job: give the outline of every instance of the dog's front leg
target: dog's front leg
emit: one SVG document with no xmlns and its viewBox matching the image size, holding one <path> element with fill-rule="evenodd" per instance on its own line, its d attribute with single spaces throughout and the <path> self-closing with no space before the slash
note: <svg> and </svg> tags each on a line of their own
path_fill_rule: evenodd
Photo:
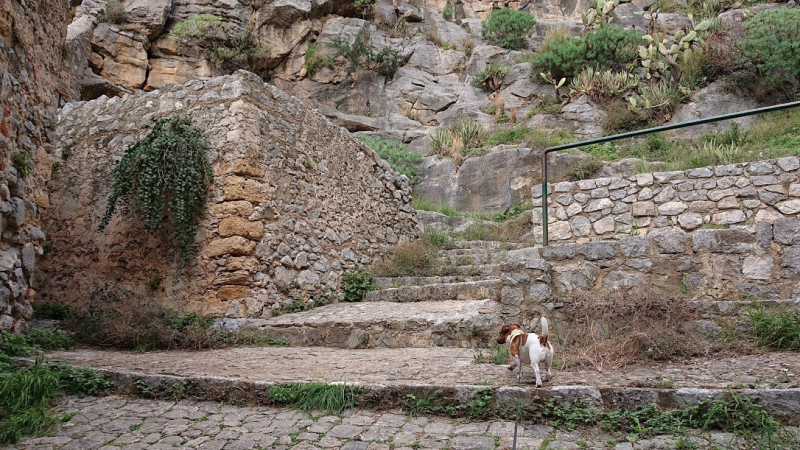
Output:
<svg viewBox="0 0 800 450">
<path fill-rule="evenodd" d="M 512 356 L 510 365 L 508 366 L 508 370 L 512 371 L 517 368 L 517 367 L 520 363 L 520 359 L 519 356 Z"/>
</svg>

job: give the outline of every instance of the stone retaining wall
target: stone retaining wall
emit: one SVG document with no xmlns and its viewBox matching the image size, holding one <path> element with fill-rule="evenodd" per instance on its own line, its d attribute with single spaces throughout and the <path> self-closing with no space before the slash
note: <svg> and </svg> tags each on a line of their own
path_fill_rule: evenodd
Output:
<svg viewBox="0 0 800 450">
<path fill-rule="evenodd" d="M 523 302 L 548 302 L 555 291 L 562 293 L 579 292 L 607 293 L 616 291 L 682 294 L 688 298 L 708 296 L 719 299 L 736 300 L 741 298 L 786 299 L 800 297 L 800 218 L 778 218 L 773 223 L 763 222 L 731 229 L 706 229 L 686 232 L 679 227 L 669 227 L 655 230 L 647 236 L 628 236 L 621 239 L 567 244 L 556 244 L 543 248 L 526 248 L 507 251 L 503 268 L 502 302 L 510 308 L 508 312 L 511 318 L 525 308 Z"/>
<path fill-rule="evenodd" d="M 675 227 L 688 231 L 707 226 L 729 226 L 763 221 L 772 222 L 781 217 L 795 217 L 800 211 L 800 160 L 796 156 L 781 159 L 678 171 L 641 174 L 625 178 L 605 178 L 550 184 L 548 192 L 549 237 L 551 241 L 572 241 L 581 242 L 621 234 L 645 235 L 660 229 Z M 535 237 L 541 242 L 542 230 L 541 222 L 542 188 L 538 185 L 532 188 L 534 211 L 533 224 Z"/>
<path fill-rule="evenodd" d="M 46 185 L 51 173 L 51 156 L 54 151 L 56 106 L 58 91 L 58 75 L 61 69 L 61 45 L 65 39 L 68 3 L 63 0 L 3 0 L 0 4 L 0 236 L 0 330 L 24 331 L 32 312 L 30 301 L 38 288 L 33 272 L 38 255 L 42 255 L 45 236 L 39 226 L 40 209 L 48 207 Z"/>
<path fill-rule="evenodd" d="M 291 301 L 339 289 L 342 272 L 365 265 L 384 254 L 390 246 L 416 237 L 418 221 L 409 205 L 411 193 L 407 178 L 398 174 L 371 151 L 316 112 L 252 74 L 242 71 L 230 76 L 172 86 L 168 90 L 66 105 L 60 112 L 58 133 L 61 147 L 61 166 L 54 172 L 50 200 L 54 206 L 42 216 L 53 245 L 43 264 L 41 300 L 72 303 L 87 299 L 95 289 L 108 285 L 154 297 L 169 306 L 229 317 L 260 317 Z M 196 237 L 199 253 L 197 261 L 182 268 L 175 250 L 169 249 L 170 235 L 145 236 L 134 225 L 116 217 L 103 234 L 97 231 L 112 181 L 110 172 L 127 148 L 147 133 L 141 127 L 151 119 L 175 114 L 187 115 L 206 135 L 215 179 L 209 195 L 206 213 Z"/>
</svg>

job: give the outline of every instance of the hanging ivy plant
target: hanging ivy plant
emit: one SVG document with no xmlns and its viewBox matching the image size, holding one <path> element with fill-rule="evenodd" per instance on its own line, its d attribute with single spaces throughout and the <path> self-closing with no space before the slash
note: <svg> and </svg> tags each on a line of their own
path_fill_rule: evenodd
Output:
<svg viewBox="0 0 800 450">
<path fill-rule="evenodd" d="M 193 242 L 203 210 L 208 186 L 212 180 L 212 171 L 206 156 L 207 147 L 202 132 L 191 124 L 191 118 L 183 116 L 173 116 L 165 119 L 153 119 L 153 123 L 144 127 L 152 130 L 148 135 L 129 148 L 112 172 L 113 179 L 107 207 L 99 226 L 101 232 L 107 226 L 120 203 L 126 220 L 140 219 L 146 233 L 155 231 L 168 222 L 172 226 L 177 246 L 186 261 L 196 254 Z"/>
</svg>

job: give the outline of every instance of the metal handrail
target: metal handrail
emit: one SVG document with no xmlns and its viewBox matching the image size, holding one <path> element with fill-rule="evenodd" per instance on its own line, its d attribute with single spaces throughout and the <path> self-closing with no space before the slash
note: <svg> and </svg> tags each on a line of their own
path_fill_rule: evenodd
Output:
<svg viewBox="0 0 800 450">
<path fill-rule="evenodd" d="M 543 234 L 543 246 L 549 246 L 548 231 L 548 211 L 547 176 L 547 155 L 552 152 L 570 149 L 632 137 L 660 132 L 725 120 L 770 112 L 792 108 L 796 107 L 800 107 L 800 101 L 796 101 L 787 103 L 706 118 L 666 125 L 592 139 L 569 144 L 560 145 L 546 148 L 542 153 L 542 212 Z"/>
</svg>

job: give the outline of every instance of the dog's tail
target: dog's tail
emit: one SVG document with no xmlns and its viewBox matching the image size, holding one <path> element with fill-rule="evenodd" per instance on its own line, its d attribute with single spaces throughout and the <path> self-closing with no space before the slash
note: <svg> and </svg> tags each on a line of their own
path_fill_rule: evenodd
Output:
<svg viewBox="0 0 800 450">
<path fill-rule="evenodd" d="M 548 321 L 543 315 L 540 322 L 541 324 L 541 333 L 539 337 L 540 345 L 547 348 L 549 343 L 548 340 L 549 332 Z"/>
</svg>

